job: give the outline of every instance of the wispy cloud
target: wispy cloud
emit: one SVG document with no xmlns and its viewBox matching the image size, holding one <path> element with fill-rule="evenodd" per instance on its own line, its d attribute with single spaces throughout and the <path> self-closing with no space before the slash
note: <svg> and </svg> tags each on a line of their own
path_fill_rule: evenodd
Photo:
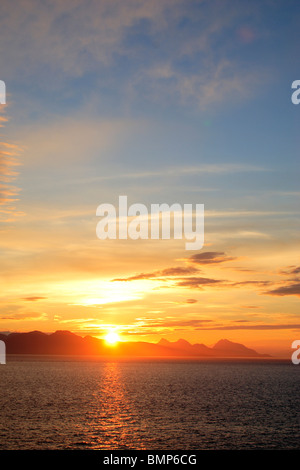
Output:
<svg viewBox="0 0 300 470">
<path fill-rule="evenodd" d="M 187 277 L 177 282 L 176 285 L 180 287 L 197 288 L 202 288 L 203 286 L 207 286 L 218 285 L 224 282 L 221 280 L 202 277 Z"/>
<path fill-rule="evenodd" d="M 196 253 L 188 258 L 184 258 L 185 266 L 176 266 L 145 273 L 140 273 L 130 276 L 122 278 L 114 278 L 111 282 L 121 281 L 126 282 L 149 280 L 154 280 L 161 283 L 161 287 L 171 289 L 181 288 L 195 290 L 196 292 L 213 289 L 221 289 L 228 292 L 231 290 L 239 289 L 253 291 L 261 295 L 284 296 L 289 296 L 293 295 L 300 296 L 300 283 L 298 279 L 294 279 L 283 283 L 281 279 L 276 278 L 276 274 L 270 278 L 270 273 L 266 272 L 262 273 L 254 269 L 240 268 L 242 267 L 229 269 L 229 275 L 225 278 L 206 276 L 204 270 L 222 268 L 224 263 L 238 259 L 220 251 L 209 251 L 211 252 Z M 292 267 L 286 271 L 280 271 L 278 273 L 289 274 L 298 272 L 298 267 Z M 235 274 L 237 270 L 245 273 L 246 278 L 237 281 Z M 239 307 L 245 309 L 253 309 L 260 307 L 253 305 L 244 306 Z M 187 304 L 192 304 L 198 301 L 192 298 L 186 301 Z M 197 267 L 201 265 L 201 270 Z"/>
<path fill-rule="evenodd" d="M 126 55 L 130 54 L 124 40 L 130 29 L 143 20 L 151 22 L 153 32 L 164 29 L 167 20 L 177 16 L 177 7 L 183 1 L 173 0 L 157 1 L 115 0 L 112 8 L 111 2 L 107 0 L 91 0 L 88 6 L 77 0 L 71 0 L 48 2 L 42 3 L 37 0 L 25 0 L 19 4 L 16 10 L 8 0 L 2 0 L 1 5 L 1 14 L 6 20 L 2 26 L 0 34 L 1 44 L 6 43 L 1 39 L 11 37 L 9 53 L 3 45 L 1 49 L 1 55 L 9 70 L 22 72 L 27 76 L 30 71 L 44 73 L 56 71 L 65 76 L 81 76 L 85 73 L 95 69 L 95 64 L 111 65 L 115 53 Z M 23 53 L 25 46 L 31 52 L 25 61 Z"/>
<path fill-rule="evenodd" d="M 112 280 L 112 282 L 119 281 L 132 281 L 150 279 L 155 279 L 159 278 L 159 279 L 190 274 L 197 272 L 198 272 L 198 269 L 191 267 L 170 267 L 172 268 L 167 268 L 162 270 L 158 270 L 153 272 L 147 273 L 142 273 L 132 276 L 125 278 L 117 278 Z"/>
<path fill-rule="evenodd" d="M 223 263 L 229 261 L 235 260 L 237 258 L 227 256 L 226 253 L 222 252 L 204 252 L 202 253 L 198 253 L 191 256 L 186 260 L 189 261 L 189 262 L 202 265 L 218 264 Z"/>
<path fill-rule="evenodd" d="M 140 82 L 142 79 L 144 87 L 146 82 L 151 89 L 151 96 L 158 98 L 162 96 L 167 96 L 171 95 L 177 102 L 183 105 L 196 106 L 200 109 L 204 110 L 214 105 L 220 104 L 226 100 L 235 101 L 242 99 L 249 98 L 256 88 L 266 80 L 266 71 L 262 69 L 253 71 L 241 71 L 238 64 L 231 60 L 225 59 L 218 60 L 215 58 L 208 58 L 206 54 L 206 66 L 199 69 L 192 74 L 174 67 L 173 63 L 157 65 L 145 72 L 144 76 L 139 77 Z"/>
<path fill-rule="evenodd" d="M 48 320 L 48 316 L 46 314 L 38 312 L 24 312 L 20 313 L 14 313 L 5 315 L 1 317 L 1 320 L 19 321 L 30 320 L 37 320 L 41 321 L 44 320 Z"/>
<path fill-rule="evenodd" d="M 176 176 L 201 174 L 206 175 L 206 174 L 217 175 L 238 173 L 259 172 L 269 171 L 265 168 L 257 165 L 226 163 L 214 164 L 190 165 L 169 167 L 157 170 L 147 170 L 140 172 L 136 172 L 117 174 L 106 175 L 89 178 L 89 182 L 103 181 L 107 180 L 138 179 L 138 180 L 156 177 L 160 178 L 164 178 L 168 176 Z"/>
<path fill-rule="evenodd" d="M 287 275 L 295 275 L 300 274 L 300 266 L 290 266 L 280 271 L 280 274 Z"/>
<path fill-rule="evenodd" d="M 230 324 L 232 325 L 215 326 L 209 327 L 201 327 L 201 329 L 212 330 L 224 330 L 222 331 L 229 330 L 299 330 L 300 328 L 300 324 L 259 324 L 251 325 L 247 324 L 239 325 L 234 325 Z"/>
<path fill-rule="evenodd" d="M 31 321 L 38 320 L 46 320 L 48 319 L 48 315 L 46 313 L 38 311 L 33 311 L 29 309 L 29 310 L 18 305 L 10 305 L 6 307 L 4 306 L 3 306 L 0 320 L 3 321 L 8 320 L 17 321 L 22 321 L 27 320 Z"/>
<path fill-rule="evenodd" d="M 0 143 L 0 221 L 7 222 L 13 219 L 18 214 L 14 204 L 18 199 L 19 190 L 21 189 L 11 184 L 17 178 L 18 174 L 16 167 L 21 164 L 19 159 L 20 153 L 20 149 L 16 145 L 2 140 Z M 6 118 L 0 115 L 0 122 L 6 122 Z"/>
<path fill-rule="evenodd" d="M 194 318 L 190 319 L 177 319 L 155 320 L 145 320 L 144 326 L 147 327 L 151 326 L 153 328 L 165 328 L 188 327 L 193 328 L 197 327 L 204 326 L 213 322 L 213 320 L 209 319 Z"/>
<path fill-rule="evenodd" d="M 34 302 L 36 301 L 43 300 L 47 299 L 47 297 L 37 296 L 31 296 L 27 297 L 24 297 L 22 300 L 30 302 Z"/>
<path fill-rule="evenodd" d="M 1 17 L 5 18 L 0 31 L 0 58 L 8 76 L 20 75 L 25 80 L 30 80 L 33 74 L 41 79 L 45 87 L 63 89 L 69 94 L 68 80 L 75 77 L 81 79 L 101 71 L 101 83 L 105 83 L 105 92 L 113 82 L 114 90 L 118 88 L 107 71 L 112 70 L 117 59 L 126 57 L 128 64 L 122 71 L 122 89 L 126 91 L 127 99 L 138 98 L 172 102 L 180 105 L 204 109 L 211 105 L 248 98 L 260 86 L 266 83 L 266 65 L 251 67 L 252 64 L 243 60 L 243 55 L 236 56 L 236 43 L 242 44 L 247 34 L 236 35 L 233 48 L 223 39 L 228 31 L 241 31 L 243 21 L 256 14 L 257 6 L 248 5 L 246 11 L 240 8 L 229 8 L 227 2 L 217 2 L 218 15 L 216 15 L 215 5 L 205 1 L 194 2 L 187 8 L 185 0 L 114 0 L 113 9 L 110 0 L 90 0 L 88 6 L 77 0 L 42 2 L 35 0 L 25 0 L 19 3 L 17 10 L 9 0 L 2 0 L 0 10 Z M 223 43 L 222 55 L 215 53 L 216 45 Z M 24 51 L 30 51 L 24 61 Z M 187 67 L 181 66 L 181 61 L 187 63 Z M 55 80 L 48 80 L 49 76 L 55 76 Z M 252 35 L 253 40 L 259 39 L 257 35 Z M 130 66 L 135 59 L 135 68 Z M 10 48 L 6 47 L 8 37 Z"/>
<path fill-rule="evenodd" d="M 298 282 L 291 282 L 290 284 L 282 286 L 279 287 L 265 292 L 265 294 L 275 296 L 289 296 L 294 295 L 300 297 L 300 281 L 296 281 Z"/>
</svg>

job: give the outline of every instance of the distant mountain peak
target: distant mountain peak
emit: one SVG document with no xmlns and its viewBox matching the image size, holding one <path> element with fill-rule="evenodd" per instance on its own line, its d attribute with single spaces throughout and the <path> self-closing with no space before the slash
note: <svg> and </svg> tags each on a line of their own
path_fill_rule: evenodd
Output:
<svg viewBox="0 0 300 470">
<path fill-rule="evenodd" d="M 165 338 L 161 338 L 159 342 L 158 343 L 159 345 L 164 346 L 168 346 L 170 345 L 170 341 L 166 340 Z"/>
<path fill-rule="evenodd" d="M 52 337 L 53 335 L 58 336 L 78 336 L 73 333 L 67 330 L 58 330 L 53 333 L 52 332 Z"/>
<path fill-rule="evenodd" d="M 182 348 L 191 347 L 191 345 L 187 340 L 183 339 L 179 339 L 176 341 L 172 342 L 163 338 L 157 343 L 161 346 L 176 348 Z"/>
<path fill-rule="evenodd" d="M 27 333 L 11 333 L 17 335 L 22 335 L 24 334 L 32 336 L 46 336 L 46 333 L 44 333 L 38 330 L 35 330 L 31 331 Z"/>
<path fill-rule="evenodd" d="M 191 345 L 187 340 L 183 339 L 178 339 L 180 340 L 177 340 L 175 344 L 182 347 L 188 346 L 192 346 Z"/>
<path fill-rule="evenodd" d="M 248 349 L 247 347 L 242 344 L 230 341 L 231 340 L 225 339 L 220 339 L 213 347 L 213 349 L 229 349 L 227 348 L 234 349 Z"/>
<path fill-rule="evenodd" d="M 248 357 L 264 357 L 269 355 L 261 354 L 257 353 L 255 350 L 251 349 L 240 343 L 233 342 L 227 339 L 221 339 L 214 345 L 212 349 L 215 351 L 219 351 L 220 353 L 225 354 L 224 353 L 229 355 L 232 354 L 236 356 L 241 355 L 239 356 Z"/>
</svg>

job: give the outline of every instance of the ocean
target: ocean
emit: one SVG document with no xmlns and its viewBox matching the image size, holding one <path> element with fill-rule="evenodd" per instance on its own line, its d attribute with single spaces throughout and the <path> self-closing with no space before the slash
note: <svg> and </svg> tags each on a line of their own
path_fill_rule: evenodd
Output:
<svg viewBox="0 0 300 470">
<path fill-rule="evenodd" d="M 122 450 L 191 450 L 300 449 L 300 367 L 287 361 L 213 360 L 194 361 L 184 360 L 150 360 L 113 362 L 94 358 L 58 357 L 7 357 L 7 364 L 0 366 L 1 389 L 0 394 L 0 450 L 85 449 Z"/>
</svg>

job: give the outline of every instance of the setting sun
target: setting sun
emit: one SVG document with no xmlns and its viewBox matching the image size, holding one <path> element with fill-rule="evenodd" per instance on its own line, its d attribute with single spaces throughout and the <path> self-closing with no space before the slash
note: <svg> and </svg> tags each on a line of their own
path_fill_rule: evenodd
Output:
<svg viewBox="0 0 300 470">
<path fill-rule="evenodd" d="M 105 336 L 105 340 L 108 344 L 113 345 L 114 345 L 120 341 L 120 337 L 119 336 L 116 332 L 112 331 Z"/>
</svg>

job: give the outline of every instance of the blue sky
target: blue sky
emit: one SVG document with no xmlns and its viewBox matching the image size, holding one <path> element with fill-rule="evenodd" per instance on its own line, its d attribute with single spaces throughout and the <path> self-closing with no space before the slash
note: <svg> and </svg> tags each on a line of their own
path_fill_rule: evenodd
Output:
<svg viewBox="0 0 300 470">
<path fill-rule="evenodd" d="M 35 126 L 45 128 L 61 121 L 61 128 L 68 119 L 88 121 L 110 121 L 125 127 L 130 120 L 132 129 L 124 129 L 122 149 L 109 149 L 103 158 L 99 158 L 97 145 L 87 151 L 94 155 L 91 171 L 94 175 L 95 165 L 113 172 L 117 169 L 140 170 L 176 166 L 220 163 L 253 165 L 282 172 L 273 171 L 266 177 L 260 173 L 253 178 L 252 171 L 242 178 L 241 186 L 251 188 L 289 189 L 297 185 L 294 167 L 297 163 L 297 146 L 296 135 L 298 115 L 296 107 L 290 105 L 291 83 L 297 76 L 297 39 L 299 34 L 297 26 L 297 2 L 257 2 L 187 2 L 150 2 L 143 9 L 143 2 L 129 2 L 115 2 L 67 2 L 61 7 L 58 2 L 22 2 L 16 11 L 5 1 L 3 7 L 9 21 L 4 22 L 5 50 L 1 71 L 11 97 L 9 135 L 18 139 L 16 131 L 19 126 L 34 133 Z M 222 176 L 217 184 L 227 190 L 233 183 L 238 188 L 241 180 L 233 175 L 233 181 Z M 144 123 L 143 129 L 139 129 L 140 122 Z M 89 163 L 83 169 L 88 172 Z"/>
</svg>

